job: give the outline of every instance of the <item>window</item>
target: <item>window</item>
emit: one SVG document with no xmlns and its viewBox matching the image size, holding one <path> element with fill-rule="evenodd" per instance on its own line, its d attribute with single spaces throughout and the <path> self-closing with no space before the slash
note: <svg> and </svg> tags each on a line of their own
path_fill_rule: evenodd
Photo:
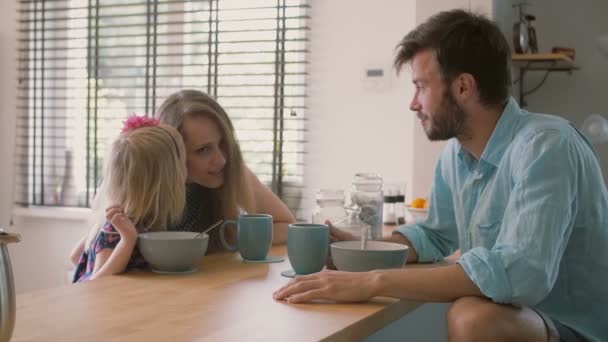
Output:
<svg viewBox="0 0 608 342">
<path fill-rule="evenodd" d="M 227 111 L 233 121 L 247 165 L 295 210 L 299 207 L 299 190 L 302 186 L 303 171 L 308 6 L 307 0 L 195 0 L 191 1 L 135 0 L 21 0 L 20 7 L 19 90 L 16 155 L 16 203 L 24 205 L 65 206 L 89 206 L 101 177 L 101 169 L 106 149 L 119 132 L 124 119 L 131 113 L 152 114 L 167 95 L 182 89 L 199 89 L 213 96 Z"/>
</svg>

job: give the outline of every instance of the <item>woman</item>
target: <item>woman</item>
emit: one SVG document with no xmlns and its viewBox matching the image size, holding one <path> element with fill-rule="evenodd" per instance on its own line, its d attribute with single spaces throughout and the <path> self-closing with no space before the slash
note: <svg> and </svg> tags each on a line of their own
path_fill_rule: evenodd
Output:
<svg viewBox="0 0 608 342">
<path fill-rule="evenodd" d="M 222 219 L 238 217 L 240 211 L 251 213 L 263 213 L 272 215 L 274 220 L 273 233 L 273 244 L 285 243 L 287 235 L 287 226 L 295 221 L 294 216 L 280 199 L 257 178 L 245 164 L 237 141 L 235 137 L 233 125 L 223 108 L 213 99 L 204 93 L 196 90 L 183 90 L 169 96 L 161 105 L 155 115 L 161 122 L 175 127 L 183 136 L 186 148 L 188 177 L 186 210 L 183 221 L 171 229 L 178 230 L 199 231 Z M 217 229 L 210 233 L 210 249 L 220 249 L 220 246 Z M 234 239 L 235 231 L 230 229 L 228 236 Z"/>
</svg>

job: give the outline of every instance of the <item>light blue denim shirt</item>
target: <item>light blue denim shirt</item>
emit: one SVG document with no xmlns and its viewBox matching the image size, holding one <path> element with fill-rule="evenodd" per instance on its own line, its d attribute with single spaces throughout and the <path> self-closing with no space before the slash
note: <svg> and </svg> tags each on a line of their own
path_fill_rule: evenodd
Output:
<svg viewBox="0 0 608 342">
<path fill-rule="evenodd" d="M 558 117 L 531 113 L 523 111 L 511 97 L 480 159 L 475 158 L 455 139 L 450 140 L 442 152 L 436 167 L 428 217 L 414 224 L 397 228 L 397 232 L 402 233 L 412 242 L 421 262 L 434 262 L 442 259 L 460 248 L 462 254 L 458 262 L 484 295 L 496 302 L 531 307 L 572 328 L 592 340 L 608 341 L 608 192 L 602 176 L 597 156 L 588 140 L 572 125 Z"/>
</svg>

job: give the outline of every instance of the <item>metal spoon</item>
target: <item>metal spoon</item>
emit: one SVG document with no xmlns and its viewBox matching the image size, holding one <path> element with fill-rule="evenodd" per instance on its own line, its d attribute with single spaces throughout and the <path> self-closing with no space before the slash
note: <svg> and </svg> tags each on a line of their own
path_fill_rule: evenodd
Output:
<svg viewBox="0 0 608 342">
<path fill-rule="evenodd" d="M 198 238 L 204 234 L 210 231 L 220 225 L 224 220 L 222 219 L 220 220 L 204 230 L 195 236 L 194 239 Z"/>
<path fill-rule="evenodd" d="M 367 241 L 368 235 L 368 231 L 369 227 L 368 226 L 364 226 L 361 231 L 361 250 L 365 250 L 366 248 Z"/>
<path fill-rule="evenodd" d="M 342 218 L 335 222 L 332 222 L 332 224 L 334 227 L 343 222 L 347 220 L 348 218 L 348 216 L 346 216 Z"/>
</svg>

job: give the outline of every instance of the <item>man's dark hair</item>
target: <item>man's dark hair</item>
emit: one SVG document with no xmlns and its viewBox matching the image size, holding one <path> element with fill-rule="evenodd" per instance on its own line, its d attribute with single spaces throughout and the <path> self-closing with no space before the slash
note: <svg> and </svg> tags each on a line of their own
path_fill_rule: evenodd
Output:
<svg viewBox="0 0 608 342">
<path fill-rule="evenodd" d="M 488 106 L 503 105 L 507 100 L 511 83 L 510 62 L 510 50 L 507 42 L 500 30 L 493 22 L 481 15 L 474 14 L 464 10 L 451 10 L 436 14 L 407 34 L 397 46 L 397 55 L 395 59 L 395 66 L 398 71 L 418 53 L 428 49 L 435 52 L 444 82 L 449 85 L 456 77 L 463 73 L 470 73 L 476 80 L 481 103 Z"/>
</svg>

